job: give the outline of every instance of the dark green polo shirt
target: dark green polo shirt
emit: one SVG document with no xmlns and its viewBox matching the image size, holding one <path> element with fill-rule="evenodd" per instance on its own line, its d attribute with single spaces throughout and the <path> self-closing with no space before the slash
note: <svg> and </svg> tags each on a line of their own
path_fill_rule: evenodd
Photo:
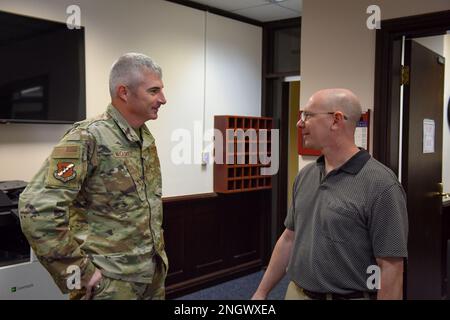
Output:
<svg viewBox="0 0 450 320">
<path fill-rule="evenodd" d="M 294 245 L 287 272 L 291 279 L 299 286 L 310 291 L 343 294 L 355 291 L 368 291 L 367 280 L 372 273 L 367 273 L 367 268 L 372 265 L 377 265 L 375 257 L 407 257 L 407 245 L 408 223 L 405 192 L 392 171 L 376 160 L 366 150 L 361 150 L 343 165 L 325 175 L 325 164 L 323 155 L 314 163 L 308 165 L 300 171 L 294 183 L 292 203 L 285 221 L 285 227 L 295 232 Z"/>
</svg>

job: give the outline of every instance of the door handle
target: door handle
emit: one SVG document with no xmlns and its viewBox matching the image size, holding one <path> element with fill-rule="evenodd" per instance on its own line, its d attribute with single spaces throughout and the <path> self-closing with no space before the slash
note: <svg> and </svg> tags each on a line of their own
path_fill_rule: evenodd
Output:
<svg viewBox="0 0 450 320">
<path fill-rule="evenodd" d="M 442 183 L 438 183 L 439 190 L 438 195 L 444 198 L 444 199 L 449 198 L 450 198 L 450 193 L 444 193 L 443 190 L 443 183 L 441 182 Z"/>
<path fill-rule="evenodd" d="M 443 199 L 450 198 L 450 193 L 439 193 L 439 197 L 440 196 L 445 198 Z"/>
</svg>

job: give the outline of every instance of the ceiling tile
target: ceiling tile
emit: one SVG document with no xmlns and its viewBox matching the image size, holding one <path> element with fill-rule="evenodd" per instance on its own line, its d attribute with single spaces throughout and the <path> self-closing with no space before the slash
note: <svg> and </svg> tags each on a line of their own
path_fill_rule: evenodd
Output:
<svg viewBox="0 0 450 320">
<path fill-rule="evenodd" d="M 294 12 L 293 10 L 287 9 L 277 5 L 273 4 L 266 4 L 268 5 L 263 5 L 255 7 L 239 10 L 234 11 L 234 13 L 250 18 L 264 22 L 293 18 L 301 16 L 299 12 Z"/>
<path fill-rule="evenodd" d="M 286 0 L 288 1 L 280 2 L 278 5 L 283 7 L 286 8 L 294 10 L 298 12 L 301 12 L 302 10 L 303 1 L 301 0 Z"/>
<path fill-rule="evenodd" d="M 233 11 L 261 5 L 267 4 L 267 0 L 193 0 L 193 2 L 199 3 L 212 7 L 228 11 Z"/>
</svg>

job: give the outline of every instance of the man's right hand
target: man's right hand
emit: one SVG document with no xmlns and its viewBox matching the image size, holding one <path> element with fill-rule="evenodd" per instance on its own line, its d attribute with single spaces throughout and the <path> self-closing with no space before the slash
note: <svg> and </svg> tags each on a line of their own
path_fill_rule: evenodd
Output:
<svg viewBox="0 0 450 320">
<path fill-rule="evenodd" d="M 85 298 L 86 300 L 90 300 L 92 296 L 92 293 L 96 285 L 99 284 L 102 278 L 102 275 L 99 269 L 96 268 L 96 269 L 93 275 L 89 281 L 85 286 L 86 291 Z"/>
</svg>

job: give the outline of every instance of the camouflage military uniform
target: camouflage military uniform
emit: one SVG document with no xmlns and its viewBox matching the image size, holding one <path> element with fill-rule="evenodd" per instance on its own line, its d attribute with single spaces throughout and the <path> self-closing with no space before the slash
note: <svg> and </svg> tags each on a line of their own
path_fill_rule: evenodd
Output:
<svg viewBox="0 0 450 320">
<path fill-rule="evenodd" d="M 66 281 L 68 276 L 67 268 L 72 265 L 80 266 L 82 280 L 91 278 L 96 268 L 100 269 L 104 278 L 100 284 L 101 291 L 114 291 L 112 284 L 132 282 L 134 291 L 142 291 L 135 297 L 144 298 L 143 291 L 149 291 L 152 283 L 154 298 L 164 298 L 164 284 L 168 263 L 164 247 L 162 224 L 161 178 L 160 166 L 154 139 L 145 124 L 141 128 L 141 138 L 128 124 L 117 109 L 109 105 L 107 111 L 99 117 L 77 123 L 63 138 L 21 195 L 19 205 L 22 229 L 40 261 L 50 273 L 63 293 L 69 292 Z M 161 288 L 155 288 L 155 281 L 160 283 Z M 80 297 L 79 291 L 71 297 Z M 100 297 L 102 292 L 96 292 L 96 296 Z"/>
</svg>

